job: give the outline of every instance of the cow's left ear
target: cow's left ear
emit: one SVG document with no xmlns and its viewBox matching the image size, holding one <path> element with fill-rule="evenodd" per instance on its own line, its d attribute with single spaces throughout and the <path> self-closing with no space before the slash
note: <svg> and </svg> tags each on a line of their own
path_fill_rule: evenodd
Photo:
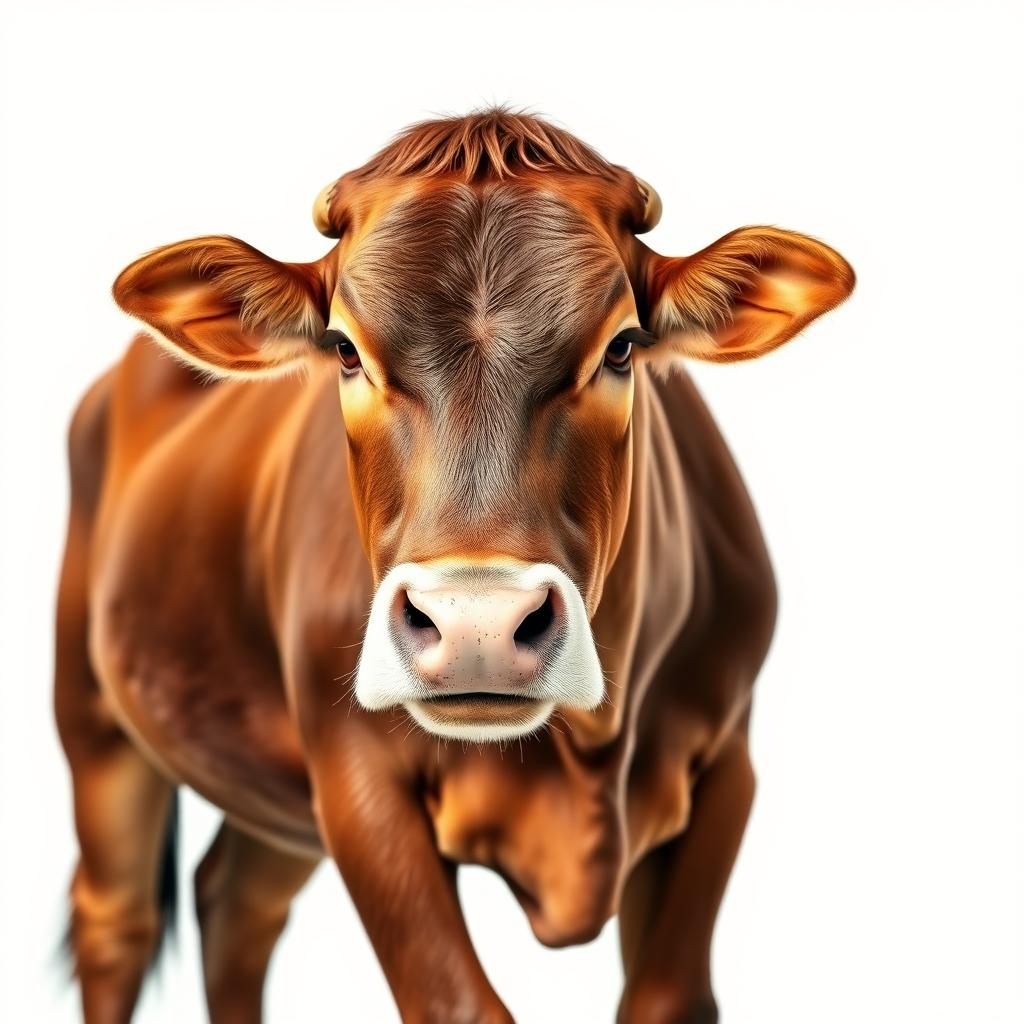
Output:
<svg viewBox="0 0 1024 1024">
<path fill-rule="evenodd" d="M 756 358 L 782 345 L 817 317 L 841 303 L 850 293 L 856 281 L 851 267 L 836 251 L 809 237 L 771 227 L 747 227 L 736 230 L 691 257 L 669 258 L 650 253 L 647 274 L 651 330 L 661 341 L 650 350 L 655 359 L 659 349 L 702 360 L 725 362 Z"/>
<path fill-rule="evenodd" d="M 330 255 L 315 263 L 297 264 L 276 261 L 236 238 L 212 236 L 172 244 L 143 256 L 120 274 L 113 287 L 114 298 L 125 311 L 144 322 L 159 341 L 184 360 L 218 376 L 264 376 L 278 374 L 297 367 L 313 350 L 312 345 L 322 335 L 335 271 Z"/>
</svg>

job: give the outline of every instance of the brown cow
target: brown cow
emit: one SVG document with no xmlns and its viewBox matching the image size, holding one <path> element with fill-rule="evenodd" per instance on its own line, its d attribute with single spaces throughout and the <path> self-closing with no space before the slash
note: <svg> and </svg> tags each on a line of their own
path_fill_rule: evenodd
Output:
<svg viewBox="0 0 1024 1024">
<path fill-rule="evenodd" d="M 266 965 L 293 898 L 325 852 L 338 863 L 406 1022 L 510 1021 L 474 954 L 455 894 L 456 864 L 487 864 L 507 880 L 541 942 L 554 946 L 588 941 L 618 912 L 626 981 L 620 1022 L 715 1020 L 708 956 L 714 920 L 755 788 L 746 742 L 752 685 L 770 641 L 775 613 L 774 579 L 750 502 L 719 433 L 686 374 L 666 371 L 683 356 L 725 362 L 768 353 L 849 294 L 854 275 L 839 254 L 813 239 L 769 227 L 741 228 L 690 258 L 663 258 L 636 239 L 657 221 L 661 202 L 647 184 L 545 121 L 498 110 L 418 125 L 320 194 L 315 223 L 338 243 L 315 264 L 281 264 L 236 239 L 207 236 L 145 255 L 119 276 L 113 294 L 180 363 L 141 337 L 84 398 L 71 427 L 72 504 L 58 612 L 57 719 L 71 768 L 81 857 L 73 880 L 73 944 L 87 1022 L 127 1021 L 162 928 L 158 886 L 176 785 L 188 784 L 224 810 L 225 822 L 195 876 L 207 996 L 213 1021 L 258 1021 Z"/>
</svg>

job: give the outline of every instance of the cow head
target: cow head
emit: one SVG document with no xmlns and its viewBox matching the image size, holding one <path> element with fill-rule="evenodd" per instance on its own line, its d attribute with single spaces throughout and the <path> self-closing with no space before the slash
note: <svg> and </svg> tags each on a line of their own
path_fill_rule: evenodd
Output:
<svg viewBox="0 0 1024 1024">
<path fill-rule="evenodd" d="M 630 502 L 633 395 L 638 374 L 682 356 L 717 361 L 749 359 L 771 351 L 849 294 L 854 276 L 842 257 L 816 240 L 773 228 L 743 228 L 688 258 L 657 256 L 636 237 L 656 224 L 661 207 L 656 191 L 623 168 L 609 164 L 569 134 L 534 118 L 495 111 L 414 126 L 362 168 L 330 184 L 317 199 L 313 216 L 320 231 L 338 242 L 316 264 L 283 264 L 232 238 L 203 238 L 157 250 L 126 269 L 115 284 L 115 299 L 180 356 L 216 375 L 251 376 L 282 373 L 314 361 L 333 360 L 348 439 L 349 472 L 362 539 L 377 584 L 357 675 L 355 696 L 369 710 L 403 705 L 425 729 L 446 736 L 489 741 L 528 733 L 543 724 L 556 706 L 592 710 L 606 695 L 590 623 L 623 537 Z"/>
</svg>

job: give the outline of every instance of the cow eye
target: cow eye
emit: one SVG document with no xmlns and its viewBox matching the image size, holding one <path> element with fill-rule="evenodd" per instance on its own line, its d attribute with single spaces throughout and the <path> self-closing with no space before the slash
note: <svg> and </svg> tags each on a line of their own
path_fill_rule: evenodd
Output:
<svg viewBox="0 0 1024 1024">
<path fill-rule="evenodd" d="M 628 336 L 624 332 L 614 338 L 607 348 L 605 355 L 605 364 L 615 372 L 623 373 L 627 372 L 630 366 L 633 345 Z"/>
<path fill-rule="evenodd" d="M 359 368 L 360 362 L 358 352 L 350 339 L 344 337 L 336 343 L 336 350 L 343 369 L 349 372 L 353 372 Z"/>
<path fill-rule="evenodd" d="M 343 372 L 347 374 L 352 374 L 358 371 L 361 364 L 358 352 L 352 340 L 341 334 L 335 345 L 335 349 L 342 367 Z"/>
<path fill-rule="evenodd" d="M 322 351 L 329 352 L 333 347 L 341 364 L 343 373 L 350 375 L 355 373 L 360 369 L 361 363 L 358 351 L 352 341 L 341 331 L 334 329 L 326 330 L 317 345 Z"/>
</svg>

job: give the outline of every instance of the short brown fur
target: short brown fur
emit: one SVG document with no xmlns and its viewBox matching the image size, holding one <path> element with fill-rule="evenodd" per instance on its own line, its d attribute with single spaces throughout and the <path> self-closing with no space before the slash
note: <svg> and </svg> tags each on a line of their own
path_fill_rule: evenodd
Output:
<svg viewBox="0 0 1024 1024">
<path fill-rule="evenodd" d="M 232 238 L 202 238 L 156 251 L 129 267 L 114 286 L 116 299 L 189 366 L 167 360 L 142 336 L 84 399 L 71 428 L 72 503 L 58 611 L 56 713 L 73 776 L 81 857 L 73 885 L 74 947 L 88 1024 L 128 1020 L 161 923 L 153 892 L 173 787 L 187 783 L 225 811 L 225 824 L 195 879 L 211 1020 L 258 1021 L 266 966 L 293 896 L 325 853 L 338 864 L 406 1022 L 509 1022 L 511 1017 L 478 964 L 454 887 L 457 863 L 484 863 L 507 879 L 539 939 L 553 946 L 590 940 L 618 913 L 626 984 L 617 1015 L 621 1024 L 716 1020 L 709 956 L 714 921 L 754 794 L 747 739 L 752 687 L 775 626 L 774 579 L 751 503 L 712 418 L 677 360 L 752 358 L 779 345 L 850 292 L 853 273 L 838 254 L 812 239 L 776 229 L 742 229 L 691 258 L 662 258 L 634 237 L 656 217 L 653 191 L 564 132 L 536 119 L 499 110 L 417 126 L 330 189 L 317 223 L 339 242 L 316 264 L 283 264 Z M 518 749 L 470 748 L 409 729 L 403 711 L 365 712 L 347 690 L 375 585 L 393 564 L 455 555 L 551 561 L 564 568 L 584 596 L 609 689 L 596 711 L 566 710 Z M 343 318 L 362 365 L 340 379 L 335 358 L 315 348 L 320 331 Z M 622 322 L 651 332 L 652 342 L 624 373 L 609 367 L 607 349 Z"/>
</svg>

